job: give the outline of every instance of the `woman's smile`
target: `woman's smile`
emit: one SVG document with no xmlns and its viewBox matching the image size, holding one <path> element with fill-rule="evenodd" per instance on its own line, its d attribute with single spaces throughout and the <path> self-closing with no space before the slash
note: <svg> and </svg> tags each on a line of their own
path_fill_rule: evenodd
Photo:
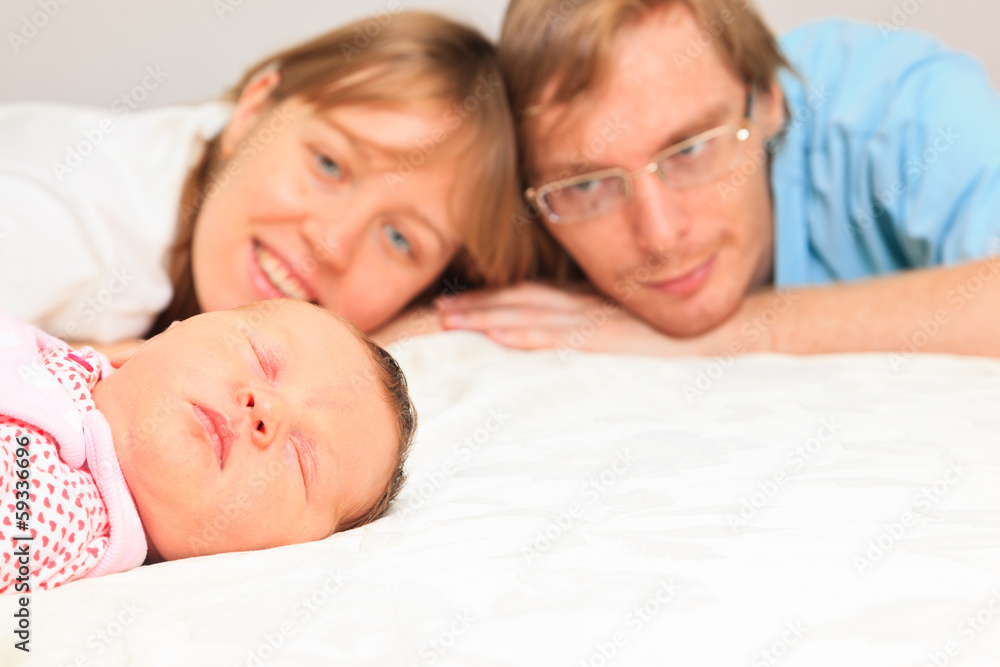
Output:
<svg viewBox="0 0 1000 667">
<path fill-rule="evenodd" d="M 265 298 L 274 298 L 287 297 L 305 301 L 318 302 L 317 298 L 308 285 L 282 258 L 262 245 L 257 241 L 253 241 L 250 265 L 251 269 L 251 281 L 259 293 Z"/>
</svg>

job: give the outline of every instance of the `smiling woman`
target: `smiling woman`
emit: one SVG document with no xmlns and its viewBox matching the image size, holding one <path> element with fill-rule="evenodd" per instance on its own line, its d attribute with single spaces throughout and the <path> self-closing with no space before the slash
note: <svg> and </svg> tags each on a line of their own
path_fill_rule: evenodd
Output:
<svg viewBox="0 0 1000 667">
<path fill-rule="evenodd" d="M 0 106 L 0 199 L 10 204 L 0 215 L 0 227 L 10 237 L 0 244 L 2 308 L 63 338 L 107 343 L 159 333 L 174 320 L 285 295 L 336 310 L 368 333 L 385 325 L 444 278 L 457 276 L 461 285 L 503 285 L 527 278 L 550 259 L 550 246 L 533 238 L 536 228 L 519 229 L 515 138 L 494 46 L 474 30 L 428 13 L 399 13 L 386 17 L 362 49 L 355 44 L 358 25 L 349 25 L 272 56 L 251 69 L 223 103 L 169 108 L 107 118 L 86 110 L 31 104 Z"/>
</svg>

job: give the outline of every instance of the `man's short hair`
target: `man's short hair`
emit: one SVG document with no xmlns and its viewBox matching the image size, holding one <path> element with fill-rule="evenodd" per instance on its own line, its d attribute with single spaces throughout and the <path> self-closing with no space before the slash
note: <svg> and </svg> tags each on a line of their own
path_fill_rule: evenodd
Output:
<svg viewBox="0 0 1000 667">
<path fill-rule="evenodd" d="M 791 68 L 781 51 L 776 39 L 749 0 L 511 0 L 504 23 L 500 45 L 501 65 L 508 83 L 511 102 L 522 145 L 531 140 L 530 122 L 549 106 L 573 102 L 599 85 L 609 63 L 618 34 L 654 9 L 674 3 L 683 4 L 691 10 L 701 28 L 698 37 L 687 50 L 676 55 L 675 61 L 680 71 L 707 48 L 715 48 L 734 73 L 750 86 L 763 91 L 770 90 L 780 68 Z M 525 173 L 531 174 L 530 154 L 524 151 Z"/>
</svg>

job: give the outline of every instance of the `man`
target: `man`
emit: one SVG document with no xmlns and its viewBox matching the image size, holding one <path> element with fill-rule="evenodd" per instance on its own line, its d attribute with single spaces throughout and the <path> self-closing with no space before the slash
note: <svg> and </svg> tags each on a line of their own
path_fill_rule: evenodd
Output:
<svg viewBox="0 0 1000 667">
<path fill-rule="evenodd" d="M 1000 160 L 1000 102 L 978 63 L 915 33 L 830 21 L 798 30 L 778 43 L 746 0 L 513 0 L 505 21 L 501 49 L 523 147 L 528 194 L 550 232 L 607 300 L 534 284 L 496 292 L 467 294 L 440 306 L 445 327 L 477 329 L 515 348 L 555 347 L 662 354 L 719 354 L 764 351 L 799 354 L 856 351 L 937 352 L 1000 356 L 1000 258 Z"/>
</svg>

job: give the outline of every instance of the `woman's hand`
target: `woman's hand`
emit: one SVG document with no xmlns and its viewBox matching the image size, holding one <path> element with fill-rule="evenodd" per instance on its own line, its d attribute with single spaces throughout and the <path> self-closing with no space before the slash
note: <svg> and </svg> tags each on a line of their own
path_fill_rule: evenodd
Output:
<svg viewBox="0 0 1000 667">
<path fill-rule="evenodd" d="M 440 315 L 436 310 L 429 308 L 414 308 L 405 312 L 389 323 L 369 336 L 376 342 L 384 348 L 394 343 L 402 343 L 416 336 L 426 335 L 443 331 Z"/>
<path fill-rule="evenodd" d="M 500 344 L 518 349 L 540 349 L 555 348 L 568 351 L 612 352 L 665 356 L 704 354 L 696 341 L 675 340 L 661 333 L 611 300 L 589 291 L 569 291 L 535 283 L 524 283 L 516 287 L 496 290 L 483 290 L 441 299 L 435 303 L 445 329 L 463 329 L 482 332 Z"/>
</svg>

